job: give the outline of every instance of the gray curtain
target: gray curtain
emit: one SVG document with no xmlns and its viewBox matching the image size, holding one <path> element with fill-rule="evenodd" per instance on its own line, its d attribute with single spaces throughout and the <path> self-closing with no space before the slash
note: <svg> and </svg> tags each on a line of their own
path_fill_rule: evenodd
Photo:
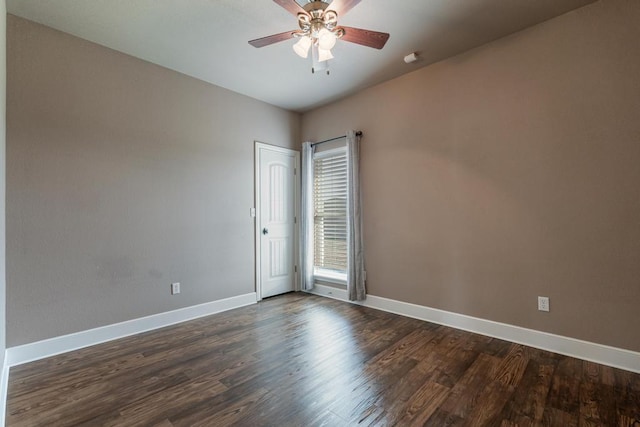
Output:
<svg viewBox="0 0 640 427">
<path fill-rule="evenodd" d="M 354 131 L 347 132 L 347 156 L 348 178 L 347 204 L 348 216 L 347 224 L 348 234 L 348 255 L 347 278 L 347 288 L 349 300 L 356 301 L 360 301 L 366 299 L 364 260 L 362 226 L 361 197 L 360 186 L 359 163 L 360 154 L 359 152 L 361 136 L 357 136 Z"/>
<path fill-rule="evenodd" d="M 314 287 L 313 266 L 313 183 L 313 156 L 315 149 L 309 141 L 302 144 L 301 187 L 301 209 L 300 232 L 300 251 L 301 286 L 302 290 L 310 290 Z"/>
</svg>

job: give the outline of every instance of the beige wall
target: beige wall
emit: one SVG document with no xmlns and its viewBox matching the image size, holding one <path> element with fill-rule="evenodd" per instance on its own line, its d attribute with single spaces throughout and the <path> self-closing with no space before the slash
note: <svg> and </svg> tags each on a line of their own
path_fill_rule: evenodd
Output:
<svg viewBox="0 0 640 427">
<path fill-rule="evenodd" d="M 13 346 L 254 291 L 254 226 L 248 210 L 253 204 L 253 140 L 298 148 L 300 116 L 13 16 L 8 18 L 7 273 L 8 346 Z M 182 282 L 182 294 L 171 297 L 168 290 L 172 281 Z"/>
<path fill-rule="evenodd" d="M 640 351 L 640 144 L 640 2 L 636 0 L 604 0 L 506 38 L 362 92 L 347 99 L 303 115 L 303 139 L 318 140 L 342 134 L 348 129 L 363 130 L 362 175 L 368 293 L 632 350 Z M 537 312 L 537 295 L 551 297 L 551 313 Z"/>
</svg>

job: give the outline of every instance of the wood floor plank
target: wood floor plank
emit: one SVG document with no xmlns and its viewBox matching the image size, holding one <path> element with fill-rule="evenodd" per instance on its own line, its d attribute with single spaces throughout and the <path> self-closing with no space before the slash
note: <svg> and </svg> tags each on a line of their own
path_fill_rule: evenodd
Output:
<svg viewBox="0 0 640 427">
<path fill-rule="evenodd" d="M 499 366 L 501 360 L 493 356 L 489 356 L 481 353 L 471 366 L 465 373 L 458 383 L 452 388 L 451 393 L 446 401 L 442 404 L 442 409 L 448 413 L 464 419 L 469 415 L 475 406 L 480 395 L 490 383 L 495 375 L 497 366 Z"/>
<path fill-rule="evenodd" d="M 513 344 L 510 350 L 497 368 L 496 375 L 494 379 L 506 386 L 516 387 L 520 381 L 529 361 L 528 349 L 524 346 L 516 344 Z"/>
<path fill-rule="evenodd" d="M 435 412 L 427 421 L 424 425 L 430 427 L 449 427 L 460 426 L 464 425 L 464 421 L 462 418 L 449 413 L 450 412 L 444 411 L 440 406 Z"/>
<path fill-rule="evenodd" d="M 450 389 L 434 382 L 428 381 L 421 386 L 410 398 L 407 402 L 398 418 L 400 425 L 421 426 L 431 417 L 446 398 L 450 392 Z"/>
<path fill-rule="evenodd" d="M 578 427 L 578 417 L 576 414 L 568 413 L 558 409 L 551 407 L 547 407 L 544 412 L 543 417 L 542 425 L 552 427 Z"/>
<path fill-rule="evenodd" d="M 471 425 L 484 426 L 500 424 L 501 419 L 500 414 L 503 408 L 513 392 L 513 387 L 507 385 L 499 381 L 495 380 L 489 383 L 478 396 L 470 411 L 465 417 Z"/>
<path fill-rule="evenodd" d="M 571 358 L 564 358 L 559 363 L 555 371 L 552 381 L 548 402 L 549 406 L 563 412 L 577 416 L 579 411 L 580 403 L 579 392 L 580 394 L 580 385 L 582 378 L 582 370 L 581 361 Z"/>
<path fill-rule="evenodd" d="M 10 370 L 7 410 L 7 426 L 151 426 L 162 427 L 227 425 L 250 426 L 272 425 L 283 426 L 472 426 L 640 426 L 640 375 L 492 338 L 299 292 L 263 300 L 257 304 L 15 367 Z"/>
<path fill-rule="evenodd" d="M 536 360 L 531 360 L 528 365 L 523 375 L 522 380 L 515 390 L 509 402 L 507 402 L 502 414 L 502 419 L 516 420 L 520 423 L 525 424 L 541 423 L 543 416 L 546 402 L 550 387 L 555 365 L 543 364 Z"/>
<path fill-rule="evenodd" d="M 307 425 L 310 427 L 348 427 L 349 425 L 347 421 L 339 417 L 335 414 L 328 410 L 320 412 L 320 414 Z"/>
</svg>

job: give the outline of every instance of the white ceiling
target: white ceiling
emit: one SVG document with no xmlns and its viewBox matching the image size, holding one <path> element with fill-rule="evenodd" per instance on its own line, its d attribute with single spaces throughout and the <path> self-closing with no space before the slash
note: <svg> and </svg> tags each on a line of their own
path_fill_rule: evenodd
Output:
<svg viewBox="0 0 640 427">
<path fill-rule="evenodd" d="M 390 33 L 391 37 L 382 51 L 340 41 L 333 50 L 335 58 L 330 64 L 331 74 L 312 74 L 310 61 L 299 57 L 292 51 L 293 39 L 259 49 L 250 46 L 246 41 L 297 28 L 296 18 L 270 0 L 7 0 L 8 12 L 214 84 L 290 110 L 302 112 L 327 103 L 362 89 L 481 45 L 595 1 L 593 0 L 365 0 L 340 19 L 338 24 Z M 408 66 L 402 58 L 413 51 L 419 52 L 421 60 Z"/>
</svg>

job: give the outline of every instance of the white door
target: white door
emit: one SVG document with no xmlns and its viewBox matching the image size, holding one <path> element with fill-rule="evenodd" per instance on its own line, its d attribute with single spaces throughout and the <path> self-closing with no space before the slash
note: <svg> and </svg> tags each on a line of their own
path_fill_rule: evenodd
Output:
<svg viewBox="0 0 640 427">
<path fill-rule="evenodd" d="M 259 299 L 288 292 L 295 290 L 296 274 L 295 262 L 296 256 L 296 171 L 299 155 L 295 151 L 269 146 L 265 144 L 256 144 L 257 162 L 257 185 L 258 213 L 257 224 L 258 253 L 257 278 Z"/>
</svg>

